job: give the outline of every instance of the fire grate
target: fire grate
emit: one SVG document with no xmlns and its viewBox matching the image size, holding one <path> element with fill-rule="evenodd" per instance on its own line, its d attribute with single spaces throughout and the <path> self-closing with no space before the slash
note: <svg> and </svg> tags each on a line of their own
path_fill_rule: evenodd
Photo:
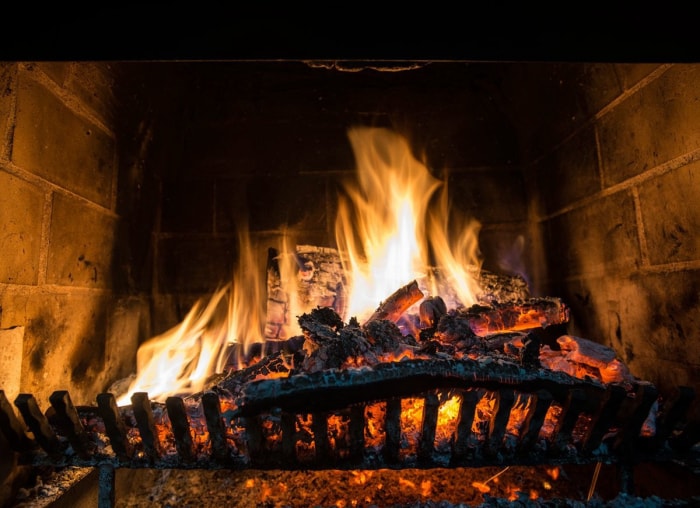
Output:
<svg viewBox="0 0 700 508">
<path fill-rule="evenodd" d="M 683 386 L 659 409 L 657 388 L 641 381 L 632 388 L 574 377 L 555 371 L 528 372 L 516 364 L 490 359 L 408 360 L 352 369 L 334 370 L 247 382 L 233 405 L 225 382 L 195 398 L 170 397 L 163 403 L 153 401 L 143 392 L 132 395 L 131 406 L 118 407 L 113 393 L 100 393 L 95 407 L 74 406 L 67 391 L 54 391 L 44 414 L 32 394 L 21 394 L 13 401 L 31 435 L 26 432 L 4 392 L 0 391 L 0 428 L 24 465 L 100 468 L 99 506 L 114 506 L 114 469 L 119 468 L 205 469 L 354 469 L 506 466 L 511 465 L 615 463 L 630 467 L 642 461 L 677 461 L 697 465 L 697 428 L 685 420 L 695 392 Z M 402 417 L 406 401 L 419 402 L 422 414 L 412 449 Z M 436 437 L 445 433 L 438 414 L 448 399 L 457 401 L 450 438 L 442 442 Z M 649 416 L 658 415 L 649 431 Z"/>
</svg>

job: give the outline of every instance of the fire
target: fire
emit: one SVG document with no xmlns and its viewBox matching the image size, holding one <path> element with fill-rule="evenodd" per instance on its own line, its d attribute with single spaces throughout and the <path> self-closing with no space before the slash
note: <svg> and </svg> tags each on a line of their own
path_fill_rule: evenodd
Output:
<svg viewBox="0 0 700 508">
<path fill-rule="evenodd" d="M 379 128 L 355 128 L 348 132 L 357 163 L 357 182 L 346 182 L 347 197 L 341 198 L 336 223 L 336 244 L 346 258 L 346 270 L 352 286 L 350 294 L 347 315 L 357 317 L 361 321 L 374 311 L 379 303 L 398 288 L 415 279 L 420 279 L 436 287 L 430 280 L 431 257 L 435 259 L 451 289 L 456 292 L 461 303 L 468 306 L 476 302 L 475 295 L 478 288 L 470 270 L 479 264 L 477 247 L 478 223 L 472 222 L 456 225 L 461 234 L 453 236 L 447 233 L 450 222 L 447 185 L 434 177 L 425 165 L 415 158 L 406 140 L 391 130 Z"/>
<path fill-rule="evenodd" d="M 261 309 L 263 285 L 257 271 L 250 268 L 257 266 L 252 246 L 247 234 L 241 234 L 239 240 L 241 255 L 232 281 L 229 285 L 219 288 L 208 301 L 201 299 L 192 307 L 183 321 L 168 331 L 142 344 L 137 353 L 137 372 L 126 393 L 117 400 L 118 405 L 130 405 L 130 397 L 137 392 L 147 392 L 152 400 L 163 401 L 169 396 L 195 393 L 202 390 L 212 374 L 223 372 L 231 345 L 237 343 L 242 351 L 255 342 L 262 342 L 264 321 Z"/>
<path fill-rule="evenodd" d="M 363 322 L 394 291 L 412 281 L 420 281 L 422 293 L 442 296 L 454 304 L 472 305 L 479 289 L 474 277 L 480 266 L 477 238 L 480 225 L 474 221 L 466 221 L 450 212 L 446 182 L 436 179 L 424 164 L 415 158 L 406 140 L 391 130 L 379 128 L 355 128 L 348 131 L 357 164 L 357 182 L 346 183 L 344 196 L 340 196 L 336 227 L 336 242 L 348 283 L 344 318 L 354 317 Z M 237 348 L 240 360 L 252 343 L 263 343 L 267 335 L 265 295 L 267 283 L 252 248 L 245 224 L 240 224 L 239 255 L 232 282 L 218 289 L 209 300 L 199 300 L 180 324 L 143 344 L 137 352 L 137 372 L 126 393 L 119 397 L 117 405 L 127 405 L 135 392 L 146 392 L 152 400 L 161 401 L 172 395 L 185 395 L 200 392 L 214 374 L 221 374 L 230 364 L 230 351 Z M 301 334 L 294 318 L 309 310 L 303 307 L 296 293 L 300 278 L 306 274 L 304 267 L 299 268 L 295 250 L 286 234 L 279 255 L 281 279 L 286 280 L 285 329 L 279 339 Z M 386 362 L 400 359 L 382 358 Z"/>
</svg>

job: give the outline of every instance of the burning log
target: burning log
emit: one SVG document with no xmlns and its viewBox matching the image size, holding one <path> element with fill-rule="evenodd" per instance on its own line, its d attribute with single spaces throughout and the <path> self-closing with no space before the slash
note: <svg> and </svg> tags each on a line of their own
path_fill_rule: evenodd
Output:
<svg viewBox="0 0 700 508">
<path fill-rule="evenodd" d="M 457 321 L 463 323 L 463 327 L 472 331 L 475 336 L 484 337 L 502 332 L 529 330 L 567 323 L 569 319 L 569 309 L 559 298 L 549 297 L 540 297 L 517 302 L 495 303 L 488 305 L 474 305 L 468 308 L 461 308 L 448 312 L 447 316 L 451 316 Z M 454 336 L 449 330 L 445 332 L 439 323 L 438 332 L 444 341 L 451 342 L 455 340 Z"/>
<path fill-rule="evenodd" d="M 562 350 L 556 352 L 547 346 L 543 346 L 540 352 L 540 360 L 542 364 L 550 369 L 564 372 L 577 377 L 588 375 L 601 379 L 605 383 L 625 383 L 630 384 L 634 383 L 634 378 L 629 372 L 625 365 L 616 358 L 617 354 L 613 349 L 586 339 L 569 335 L 563 335 L 556 340 Z"/>
<path fill-rule="evenodd" d="M 300 307 L 308 310 L 318 307 L 331 307 L 342 316 L 345 312 L 346 300 L 345 289 L 346 281 L 339 253 L 336 249 L 306 245 L 296 246 L 295 251 L 286 257 L 273 248 L 268 250 L 267 277 L 267 314 L 265 330 L 265 338 L 269 340 L 282 340 L 288 338 L 288 327 L 291 321 L 290 291 L 294 291 Z M 283 280 L 282 272 L 285 266 L 295 275 L 292 280 Z M 287 287 L 291 283 L 294 287 Z"/>
<path fill-rule="evenodd" d="M 425 296 L 420 289 L 416 280 L 396 290 L 393 294 L 380 304 L 376 310 L 365 322 L 363 326 L 367 326 L 368 323 L 379 320 L 388 320 L 396 323 L 406 310 Z"/>
</svg>

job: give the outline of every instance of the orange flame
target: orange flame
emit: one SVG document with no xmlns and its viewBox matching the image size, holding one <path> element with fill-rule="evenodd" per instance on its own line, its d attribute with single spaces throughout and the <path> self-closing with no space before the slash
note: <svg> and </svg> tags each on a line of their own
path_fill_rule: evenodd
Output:
<svg viewBox="0 0 700 508">
<path fill-rule="evenodd" d="M 383 128 L 353 128 L 348 133 L 356 159 L 358 180 L 345 186 L 348 197 L 341 197 L 336 223 L 336 240 L 339 250 L 346 256 L 346 270 L 352 286 L 349 299 L 348 316 L 358 317 L 362 321 L 371 314 L 382 300 L 415 278 L 434 285 L 429 279 L 430 257 L 434 256 L 462 303 L 467 306 L 476 302 L 475 295 L 478 288 L 473 278 L 474 267 L 479 264 L 477 242 L 479 224 L 474 221 L 461 225 L 461 234 L 454 236 L 448 234 L 449 210 L 446 184 L 435 178 L 424 164 L 415 159 L 406 140 L 394 132 Z M 439 191 L 437 207 L 432 197 Z"/>
<path fill-rule="evenodd" d="M 260 307 L 263 288 L 258 271 L 250 268 L 258 266 L 247 234 L 241 234 L 239 241 L 241 254 L 232 283 L 218 289 L 208 301 L 201 299 L 192 307 L 182 322 L 168 331 L 151 339 L 140 346 L 137 353 L 137 366 L 136 377 L 131 383 L 127 392 L 118 398 L 117 405 L 128 405 L 133 394 L 137 392 L 146 392 L 152 400 L 163 401 L 169 396 L 195 393 L 202 390 L 212 374 L 223 372 L 228 355 L 228 345 L 238 342 L 243 350 L 255 342 L 262 342 L 264 321 Z"/>
<path fill-rule="evenodd" d="M 414 157 L 406 139 L 388 129 L 376 128 L 353 128 L 347 133 L 357 161 L 357 184 L 346 183 L 346 197 L 341 197 L 336 222 L 336 240 L 349 284 L 345 318 L 356 317 L 362 321 L 371 314 L 384 299 L 413 280 L 421 281 L 423 294 L 456 294 L 453 304 L 472 305 L 479 288 L 474 277 L 480 266 L 477 238 L 480 225 L 475 221 L 466 221 L 450 212 L 447 184 L 435 178 L 425 165 Z M 221 373 L 226 366 L 230 347 L 236 342 L 244 354 L 250 344 L 265 342 L 264 293 L 267 285 L 248 237 L 246 224 L 239 224 L 239 257 L 232 282 L 216 291 L 208 301 L 199 300 L 180 324 L 143 344 L 137 352 L 137 373 L 126 394 L 119 397 L 118 405 L 127 405 L 134 392 L 146 392 L 152 400 L 162 401 L 169 395 L 185 395 L 201 391 L 213 374 Z M 285 328 L 279 337 L 284 338 L 301 333 L 293 317 L 307 310 L 295 293 L 296 283 L 287 285 L 288 297 L 284 320 Z M 287 245 L 286 235 L 280 258 L 280 274 L 283 280 L 293 280 L 299 270 L 293 265 L 293 247 Z"/>
</svg>

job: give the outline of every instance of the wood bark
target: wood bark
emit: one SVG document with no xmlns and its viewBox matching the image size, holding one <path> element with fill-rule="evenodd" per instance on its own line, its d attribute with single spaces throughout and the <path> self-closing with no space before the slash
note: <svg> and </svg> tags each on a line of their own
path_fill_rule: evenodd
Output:
<svg viewBox="0 0 700 508">
<path fill-rule="evenodd" d="M 419 288 L 417 281 L 415 280 L 400 288 L 379 305 L 375 312 L 365 321 L 364 326 L 371 322 L 379 320 L 388 320 L 393 322 L 397 322 L 403 313 L 410 307 L 424 297 L 423 293 Z"/>
</svg>

